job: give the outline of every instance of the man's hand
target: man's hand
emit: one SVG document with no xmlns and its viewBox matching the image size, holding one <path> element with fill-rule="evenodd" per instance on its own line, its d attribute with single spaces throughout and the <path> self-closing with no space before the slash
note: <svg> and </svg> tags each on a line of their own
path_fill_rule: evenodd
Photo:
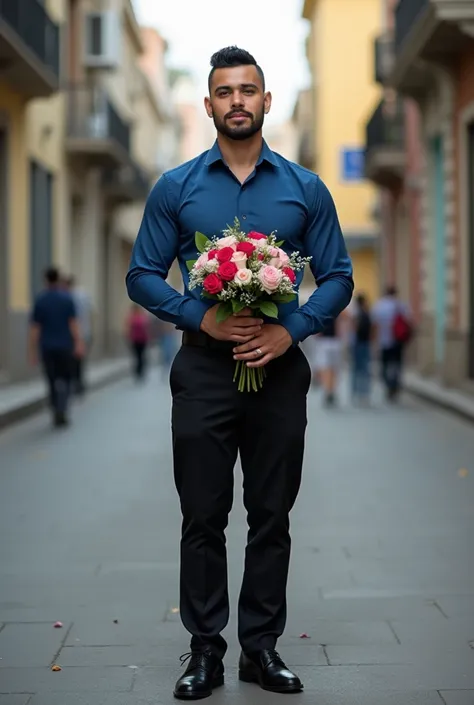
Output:
<svg viewBox="0 0 474 705">
<path fill-rule="evenodd" d="M 234 349 L 234 359 L 245 361 L 248 367 L 253 368 L 262 367 L 273 359 L 281 356 L 292 346 L 292 339 L 286 328 L 277 324 L 265 324 L 259 334 L 249 342 Z"/>
<path fill-rule="evenodd" d="M 78 359 L 82 359 L 85 355 L 85 351 L 86 351 L 84 342 L 81 340 L 76 340 L 74 344 L 74 357 Z"/>
<path fill-rule="evenodd" d="M 201 329 L 216 340 L 232 341 L 238 343 L 246 343 L 250 341 L 261 332 L 262 328 L 263 320 L 252 317 L 252 313 L 250 309 L 245 309 L 238 314 L 234 314 L 224 321 L 219 324 L 216 320 L 217 309 L 219 305 L 215 305 L 206 312 L 201 324 Z"/>
</svg>

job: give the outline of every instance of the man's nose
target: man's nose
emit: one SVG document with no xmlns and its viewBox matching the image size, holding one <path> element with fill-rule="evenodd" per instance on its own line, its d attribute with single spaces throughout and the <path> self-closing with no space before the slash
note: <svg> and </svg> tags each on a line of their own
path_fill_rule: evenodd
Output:
<svg viewBox="0 0 474 705">
<path fill-rule="evenodd" d="M 244 104 L 242 96 L 243 95 L 239 92 L 235 92 L 232 97 L 232 106 L 235 107 L 242 107 Z"/>
</svg>

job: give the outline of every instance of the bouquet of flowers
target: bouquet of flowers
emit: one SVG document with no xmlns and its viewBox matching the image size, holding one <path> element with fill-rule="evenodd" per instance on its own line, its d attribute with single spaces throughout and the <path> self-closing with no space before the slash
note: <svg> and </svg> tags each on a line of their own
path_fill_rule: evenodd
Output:
<svg viewBox="0 0 474 705">
<path fill-rule="evenodd" d="M 248 307 L 255 314 L 277 319 L 278 315 L 277 303 L 289 303 L 297 297 L 294 287 L 296 280 L 296 272 L 304 268 L 311 258 L 304 258 L 297 252 L 289 255 L 281 248 L 282 242 L 276 242 L 275 231 L 268 235 L 253 231 L 246 234 L 242 232 L 239 220 L 236 218 L 233 226 L 223 230 L 223 237 L 209 238 L 198 231 L 195 237 L 196 247 L 200 254 L 197 260 L 187 261 L 187 267 L 190 272 L 189 289 L 202 287 L 202 296 L 220 302 L 216 321 L 220 322 Z M 238 391 L 257 391 L 262 387 L 265 374 L 264 368 L 250 368 L 242 361 L 237 360 L 234 381 L 238 380 Z"/>
</svg>

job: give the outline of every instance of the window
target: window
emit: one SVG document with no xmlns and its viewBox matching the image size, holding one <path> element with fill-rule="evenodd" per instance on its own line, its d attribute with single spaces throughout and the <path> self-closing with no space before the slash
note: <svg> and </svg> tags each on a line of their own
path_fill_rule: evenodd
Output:
<svg viewBox="0 0 474 705">
<path fill-rule="evenodd" d="M 120 16 L 118 12 L 112 11 L 97 13 L 90 13 L 85 16 L 85 51 L 84 62 L 87 67 L 114 68 L 119 64 L 120 56 L 120 43 L 121 37 Z"/>
</svg>

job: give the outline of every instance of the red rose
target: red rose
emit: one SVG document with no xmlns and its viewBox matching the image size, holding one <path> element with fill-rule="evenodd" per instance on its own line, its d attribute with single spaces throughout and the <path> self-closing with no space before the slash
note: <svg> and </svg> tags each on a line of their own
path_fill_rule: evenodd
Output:
<svg viewBox="0 0 474 705">
<path fill-rule="evenodd" d="M 218 249 L 216 256 L 217 260 L 221 263 L 228 262 L 230 261 L 234 253 L 234 249 L 231 247 L 225 247 L 219 250 Z"/>
<path fill-rule="evenodd" d="M 218 269 L 217 272 L 219 276 L 222 280 L 227 282 L 233 280 L 236 273 L 238 269 L 234 262 L 227 261 L 221 264 Z"/>
<path fill-rule="evenodd" d="M 254 231 L 250 231 L 247 236 L 248 238 L 256 240 L 267 239 L 267 236 L 261 233 Z"/>
<path fill-rule="evenodd" d="M 245 253 L 249 258 L 255 250 L 257 248 L 252 243 L 243 241 L 245 242 L 240 242 L 237 246 L 237 251 Z"/>
<path fill-rule="evenodd" d="M 213 249 L 208 252 L 208 259 L 210 260 L 214 259 L 217 255 L 218 251 L 217 249 Z"/>
<path fill-rule="evenodd" d="M 213 295 L 217 294 L 221 292 L 223 288 L 223 283 L 219 277 L 215 273 L 211 273 L 205 277 L 203 283 L 203 287 L 208 293 Z"/>
<path fill-rule="evenodd" d="M 258 259 L 261 261 L 265 260 L 264 259 L 264 255 L 261 253 L 259 254 L 258 255 Z"/>
<path fill-rule="evenodd" d="M 282 270 L 285 275 L 289 278 L 293 285 L 296 281 L 296 276 L 295 272 L 292 268 L 288 267 L 284 267 Z"/>
</svg>

